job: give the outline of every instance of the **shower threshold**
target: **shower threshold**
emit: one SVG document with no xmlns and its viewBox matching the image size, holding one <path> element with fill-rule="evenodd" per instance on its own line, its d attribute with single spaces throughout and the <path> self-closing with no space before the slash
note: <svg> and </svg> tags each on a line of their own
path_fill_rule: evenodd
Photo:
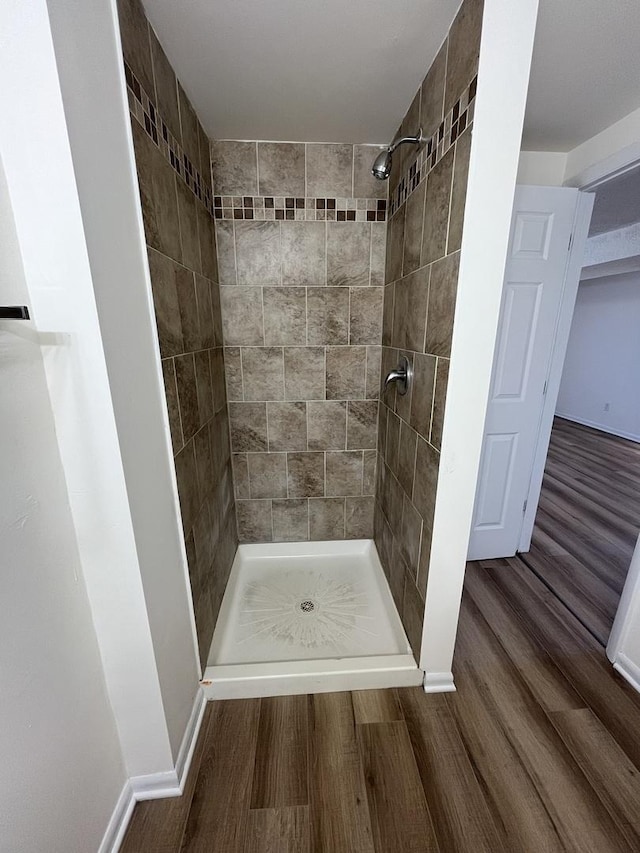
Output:
<svg viewBox="0 0 640 853">
<path fill-rule="evenodd" d="M 372 540 L 277 543 L 239 546 L 220 611 L 202 683 L 207 699 L 242 698 L 419 685 L 424 674 L 416 665 Z"/>
</svg>

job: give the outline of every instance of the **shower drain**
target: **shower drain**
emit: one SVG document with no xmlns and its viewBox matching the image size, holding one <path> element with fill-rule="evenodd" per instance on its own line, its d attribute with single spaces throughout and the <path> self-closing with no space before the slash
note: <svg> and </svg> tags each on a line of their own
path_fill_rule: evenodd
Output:
<svg viewBox="0 0 640 853">
<path fill-rule="evenodd" d="M 311 600 L 306 599 L 299 603 L 300 609 L 305 613 L 309 613 L 315 610 L 315 603 Z"/>
</svg>

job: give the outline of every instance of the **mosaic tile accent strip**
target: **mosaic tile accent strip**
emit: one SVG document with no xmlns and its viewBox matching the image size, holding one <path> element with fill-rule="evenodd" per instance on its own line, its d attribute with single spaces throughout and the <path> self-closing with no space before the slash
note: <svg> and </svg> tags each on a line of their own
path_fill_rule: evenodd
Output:
<svg viewBox="0 0 640 853">
<path fill-rule="evenodd" d="M 213 215 L 213 200 L 211 191 L 199 172 L 180 144 L 171 133 L 166 124 L 158 112 L 154 103 L 139 82 L 127 62 L 124 62 L 130 113 L 140 124 L 174 170 L 211 215 Z"/>
<path fill-rule="evenodd" d="M 292 220 L 296 221 L 385 222 L 387 213 L 387 201 L 378 199 L 354 198 L 321 198 L 246 196 L 214 196 L 214 216 L 218 219 Z"/>
<path fill-rule="evenodd" d="M 477 74 L 460 96 L 431 138 L 427 140 L 426 145 L 421 149 L 415 162 L 411 165 L 394 190 L 390 202 L 389 215 L 393 215 L 406 201 L 427 175 L 455 142 L 458 136 L 473 123 L 477 85 Z"/>
</svg>

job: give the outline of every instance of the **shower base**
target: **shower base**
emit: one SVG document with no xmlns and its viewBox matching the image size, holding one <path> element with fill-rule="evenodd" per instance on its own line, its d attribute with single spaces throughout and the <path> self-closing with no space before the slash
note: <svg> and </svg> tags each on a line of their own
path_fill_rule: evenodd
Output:
<svg viewBox="0 0 640 853">
<path fill-rule="evenodd" d="M 351 541 L 241 545 L 236 555 L 218 619 L 202 683 L 207 699 L 241 698 L 416 685 L 422 684 L 423 672 L 417 667 L 390 592 L 372 539 Z"/>
</svg>

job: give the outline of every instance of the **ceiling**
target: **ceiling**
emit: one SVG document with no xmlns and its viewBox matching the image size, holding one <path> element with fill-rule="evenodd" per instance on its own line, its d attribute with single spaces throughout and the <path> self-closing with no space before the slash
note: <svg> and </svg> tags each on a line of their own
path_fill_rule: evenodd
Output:
<svg viewBox="0 0 640 853">
<path fill-rule="evenodd" d="M 599 185 L 595 191 L 595 199 L 589 234 L 592 236 L 625 227 L 640 222 L 640 167 L 637 167 Z"/>
<path fill-rule="evenodd" d="M 462 0 L 282 0 L 143 0 L 147 14 L 178 76 L 212 139 L 387 143 L 396 130 L 448 30 Z"/>
<path fill-rule="evenodd" d="M 640 106 L 640 2 L 636 0 L 540 0 L 540 4 L 522 148 L 526 150 L 568 151 Z"/>
<path fill-rule="evenodd" d="M 462 0 L 250 0 L 143 0 L 148 16 L 211 138 L 386 143 L 395 131 L 447 31 Z M 541 0 L 522 146 L 525 150 L 568 151 L 640 106 L 640 0 Z"/>
</svg>

